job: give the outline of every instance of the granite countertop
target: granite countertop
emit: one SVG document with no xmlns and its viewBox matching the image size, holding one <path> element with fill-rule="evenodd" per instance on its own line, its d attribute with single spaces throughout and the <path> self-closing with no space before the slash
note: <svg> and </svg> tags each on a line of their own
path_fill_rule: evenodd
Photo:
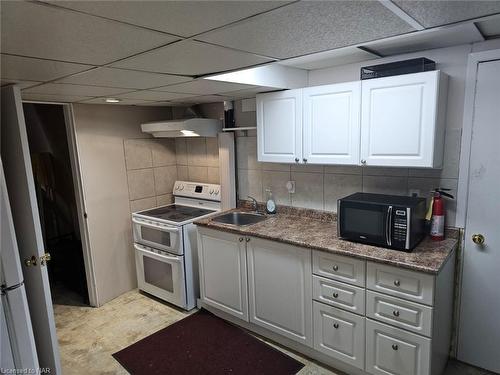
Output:
<svg viewBox="0 0 500 375">
<path fill-rule="evenodd" d="M 458 246 L 458 229 L 448 229 L 445 240 L 437 242 L 426 238 L 410 253 L 343 240 L 337 237 L 337 223 L 335 214 L 323 211 L 286 207 L 280 206 L 277 214 L 271 215 L 265 220 L 255 224 L 244 226 L 238 226 L 216 222 L 212 219 L 230 211 L 249 211 L 244 208 L 235 209 L 222 212 L 217 215 L 195 221 L 196 225 L 237 234 L 262 238 L 341 255 L 354 257 L 405 268 L 417 271 L 434 274 L 438 273 L 449 257 Z"/>
</svg>

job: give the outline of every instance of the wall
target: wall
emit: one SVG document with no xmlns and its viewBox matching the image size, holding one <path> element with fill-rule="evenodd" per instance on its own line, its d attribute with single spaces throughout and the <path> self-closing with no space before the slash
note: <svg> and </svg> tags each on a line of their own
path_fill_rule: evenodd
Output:
<svg viewBox="0 0 500 375">
<path fill-rule="evenodd" d="M 99 304 L 102 304 L 137 286 L 130 217 L 129 193 L 125 155 L 125 140 L 145 137 L 140 128 L 140 123 L 148 121 L 157 121 L 171 118 L 171 108 L 162 108 L 74 104 L 74 111 L 76 135 L 85 198 L 90 245 L 92 254 Z"/>
<path fill-rule="evenodd" d="M 404 59 L 424 56 L 436 61 L 439 69 L 449 75 L 449 81 L 446 126 L 444 165 L 442 169 L 385 168 L 346 166 L 296 165 L 266 163 L 258 163 L 256 156 L 256 132 L 249 132 L 247 136 L 237 133 L 237 144 L 238 194 L 241 199 L 250 194 L 259 200 L 265 199 L 265 189 L 271 188 L 277 203 L 295 206 L 336 211 L 336 202 L 337 198 L 359 191 L 406 195 L 412 189 L 419 189 L 422 196 L 428 196 L 428 192 L 435 187 L 450 188 L 452 194 L 456 196 L 457 191 L 463 109 L 467 58 L 472 48 L 471 44 L 454 47 L 431 50 L 388 58 L 312 71 L 309 72 L 309 85 L 311 86 L 359 80 L 360 66 L 370 65 Z M 236 126 L 256 126 L 255 112 L 241 112 L 241 100 L 236 105 Z M 447 225 L 455 225 L 456 201 L 448 201 L 447 206 Z M 285 185 L 288 180 L 296 181 L 296 194 L 288 194 Z"/>
</svg>

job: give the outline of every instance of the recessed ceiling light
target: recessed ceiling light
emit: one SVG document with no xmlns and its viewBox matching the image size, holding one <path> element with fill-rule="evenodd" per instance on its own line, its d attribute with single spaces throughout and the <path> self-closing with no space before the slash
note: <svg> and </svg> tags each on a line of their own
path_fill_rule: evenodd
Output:
<svg viewBox="0 0 500 375">
<path fill-rule="evenodd" d="M 121 102 L 121 99 L 113 98 L 106 98 L 105 101 L 107 103 L 117 103 Z"/>
</svg>

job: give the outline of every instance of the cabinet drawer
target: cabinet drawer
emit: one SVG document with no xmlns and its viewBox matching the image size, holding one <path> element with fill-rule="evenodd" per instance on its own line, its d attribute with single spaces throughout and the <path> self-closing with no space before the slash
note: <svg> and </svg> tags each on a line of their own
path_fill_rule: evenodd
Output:
<svg viewBox="0 0 500 375">
<path fill-rule="evenodd" d="M 353 366 L 363 369 L 364 365 L 365 337 L 364 332 L 365 318 L 315 301 L 313 303 L 314 327 L 314 348 L 319 351 L 331 357 L 345 362 Z"/>
<path fill-rule="evenodd" d="M 376 291 L 381 292 L 428 305 L 433 305 L 434 285 L 434 276 L 432 275 L 380 264 L 371 262 L 367 262 L 367 288 Z"/>
<path fill-rule="evenodd" d="M 347 284 L 339 282 L 315 275 L 313 277 L 313 298 L 318 301 L 359 314 L 364 314 L 365 310 L 365 291 L 364 289 Z"/>
<path fill-rule="evenodd" d="M 365 261 L 348 257 L 341 256 L 319 251 L 313 251 L 313 273 L 325 277 L 337 280 L 359 286 L 365 286 Z"/>
<path fill-rule="evenodd" d="M 366 294 L 366 316 L 377 320 L 427 336 L 431 337 L 432 317 L 432 308 L 430 307 L 407 301 L 397 298 L 374 292 L 368 290 Z"/>
<path fill-rule="evenodd" d="M 431 340 L 427 338 L 393 327 L 366 319 L 366 371 L 373 374 L 389 375 L 428 375 L 430 368 L 430 360 Z"/>
</svg>

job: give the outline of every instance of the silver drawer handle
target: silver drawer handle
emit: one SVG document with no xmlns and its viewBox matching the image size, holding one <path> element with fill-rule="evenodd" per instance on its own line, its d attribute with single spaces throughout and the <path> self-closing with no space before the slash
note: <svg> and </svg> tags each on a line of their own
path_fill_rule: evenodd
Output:
<svg viewBox="0 0 500 375">
<path fill-rule="evenodd" d="M 334 323 L 333 326 L 336 330 L 337 329 L 339 328 L 339 324 L 338 323 Z"/>
<path fill-rule="evenodd" d="M 396 351 L 398 350 L 398 345 L 396 344 L 392 344 L 392 349 Z"/>
<path fill-rule="evenodd" d="M 397 310 L 395 310 L 394 309 L 393 314 L 395 317 L 399 317 L 400 316 L 400 312 Z"/>
<path fill-rule="evenodd" d="M 395 286 L 399 287 L 400 285 L 400 280 L 395 280 L 394 283 Z"/>
<path fill-rule="evenodd" d="M 243 242 L 244 238 L 242 237 L 240 237 L 239 240 L 239 242 Z"/>
<path fill-rule="evenodd" d="M 333 268 L 334 271 L 338 271 L 338 265 L 334 265 Z"/>
<path fill-rule="evenodd" d="M 247 241 L 245 242 L 249 242 L 250 240 L 251 239 L 247 237 L 245 240 Z"/>
<path fill-rule="evenodd" d="M 336 298 L 338 298 L 338 293 L 334 292 L 336 293 L 333 293 L 333 297 Z"/>
</svg>

